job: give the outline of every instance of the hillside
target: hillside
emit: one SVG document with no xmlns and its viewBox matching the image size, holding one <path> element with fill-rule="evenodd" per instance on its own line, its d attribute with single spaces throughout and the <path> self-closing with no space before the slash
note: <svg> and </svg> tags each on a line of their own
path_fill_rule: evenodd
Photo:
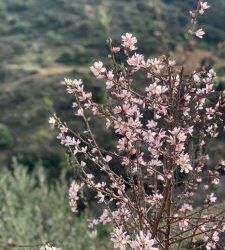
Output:
<svg viewBox="0 0 225 250">
<path fill-rule="evenodd" d="M 16 156 L 20 161 L 32 167 L 36 161 L 42 160 L 44 165 L 55 170 L 64 163 L 64 156 L 60 148 L 56 145 L 54 132 L 49 128 L 48 117 L 55 111 L 74 124 L 74 119 L 71 119 L 70 101 L 59 83 L 65 77 L 81 77 L 90 83 L 89 86 L 94 92 L 99 102 L 104 98 L 101 93 L 101 87 L 94 82 L 87 69 L 94 59 L 101 59 L 107 57 L 107 48 L 105 43 L 106 33 L 109 32 L 113 39 L 119 41 L 121 34 L 128 31 L 134 33 L 138 39 L 140 50 L 147 55 L 154 55 L 162 51 L 162 34 L 166 35 L 171 50 L 175 50 L 182 43 L 187 20 L 187 14 L 194 1 L 185 1 L 185 5 L 178 0 L 165 0 L 159 3 L 154 0 L 112 0 L 79 0 L 75 1 L 65 0 L 6 0 L 2 0 L 0 4 L 0 16 L 1 20 L 0 29 L 0 121 L 0 146 L 2 153 L 0 157 L 0 162 L 9 163 L 12 156 Z M 221 0 L 211 1 L 212 8 L 202 21 L 207 32 L 206 41 L 200 43 L 197 52 L 193 51 L 193 57 L 197 66 L 207 57 L 210 64 L 215 64 L 222 79 L 225 74 L 225 48 L 224 44 L 225 32 L 223 24 L 225 20 L 225 2 Z M 105 132 L 96 127 L 96 133 Z M 210 50 L 212 54 L 206 54 Z M 106 138 L 106 143 L 110 143 Z"/>
</svg>

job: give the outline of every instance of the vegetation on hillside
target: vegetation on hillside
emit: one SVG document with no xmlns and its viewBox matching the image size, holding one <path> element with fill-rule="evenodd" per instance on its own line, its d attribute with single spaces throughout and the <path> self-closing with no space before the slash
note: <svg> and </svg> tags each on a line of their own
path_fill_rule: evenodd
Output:
<svg viewBox="0 0 225 250">
<path fill-rule="evenodd" d="M 13 248 L 18 249 L 39 249 L 42 244 L 50 243 L 63 249 L 86 250 L 98 250 L 111 249 L 104 240 L 106 231 L 100 230 L 98 236 L 93 237 L 87 226 L 85 213 L 79 216 L 75 216 L 70 210 L 68 203 L 67 183 L 64 174 L 60 175 L 60 180 L 54 185 L 49 185 L 44 168 L 39 164 L 36 165 L 35 170 L 30 174 L 24 166 L 19 164 L 14 160 L 12 167 L 13 172 L 5 169 L 1 171 L 0 182 L 0 200 L 1 204 L 0 215 L 0 249 L 8 250 Z"/>
<path fill-rule="evenodd" d="M 124 0 L 120 1 L 102 0 L 80 0 L 76 1 L 64 0 L 42 0 L 38 1 L 32 0 L 11 0 L 0 2 L 0 16 L 2 21 L 0 27 L 0 46 L 1 50 L 0 61 L 0 81 L 1 86 L 0 99 L 0 132 L 1 138 L 0 149 L 3 153 L 0 157 L 0 162 L 7 164 L 11 163 L 12 156 L 16 155 L 18 160 L 31 167 L 41 158 L 43 164 L 54 174 L 58 174 L 58 170 L 64 165 L 64 155 L 60 149 L 55 143 L 55 133 L 48 128 L 48 116 L 54 112 L 63 113 L 67 118 L 70 100 L 65 96 L 59 83 L 65 77 L 81 77 L 89 83 L 89 87 L 94 93 L 100 103 L 104 97 L 102 93 L 102 86 L 96 83 L 87 70 L 94 58 L 102 58 L 108 53 L 105 41 L 108 33 L 116 40 L 120 40 L 120 35 L 125 31 L 132 32 L 141 42 L 141 51 L 147 55 L 156 54 L 164 49 L 162 45 L 162 34 L 167 34 L 170 49 L 174 49 L 182 44 L 184 36 L 181 29 L 185 30 L 187 19 L 187 12 L 193 4 L 194 0 L 185 1 L 173 0 L 156 1 L 152 0 Z M 223 0 L 209 2 L 212 6 L 211 10 L 203 19 L 207 33 L 206 42 L 201 44 L 199 54 L 203 55 L 206 47 L 214 52 L 208 56 L 213 57 L 213 61 L 206 58 L 206 63 L 214 63 L 219 60 L 218 67 L 222 82 L 224 78 L 224 60 L 225 48 L 224 44 L 225 32 L 223 26 L 225 19 L 225 4 Z M 194 51 L 193 57 L 198 65 L 199 62 Z M 105 143 L 112 143 L 105 138 Z M 199 56 L 203 62 L 204 57 Z M 96 127 L 96 133 L 100 130 Z M 71 120 L 72 125 L 76 122 Z"/>
</svg>

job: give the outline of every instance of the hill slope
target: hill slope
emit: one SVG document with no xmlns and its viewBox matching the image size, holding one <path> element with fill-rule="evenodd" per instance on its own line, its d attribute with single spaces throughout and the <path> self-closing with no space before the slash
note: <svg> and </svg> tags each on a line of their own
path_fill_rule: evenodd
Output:
<svg viewBox="0 0 225 250">
<path fill-rule="evenodd" d="M 174 48 L 183 41 L 183 31 L 187 22 L 187 12 L 194 1 L 165 0 L 159 3 L 154 0 L 114 0 L 78 0 L 74 1 L 66 0 L 9 0 L 0 2 L 0 16 L 1 20 L 0 29 L 0 118 L 0 147 L 3 153 L 0 158 L 0 162 L 6 162 L 11 160 L 12 155 L 16 155 L 20 160 L 32 166 L 35 161 L 41 158 L 45 165 L 56 167 L 63 162 L 63 154 L 55 144 L 55 133 L 50 130 L 47 122 L 49 115 L 55 111 L 62 113 L 66 118 L 70 117 L 70 102 L 59 82 L 65 77 L 83 77 L 90 83 L 89 87 L 94 91 L 96 96 L 100 101 L 103 97 L 100 85 L 96 84 L 87 72 L 87 66 L 95 59 L 104 59 L 107 55 L 107 49 L 105 45 L 105 33 L 108 29 L 114 39 L 119 40 L 121 34 L 128 31 L 134 33 L 138 38 L 141 51 L 148 55 L 157 54 L 161 49 L 161 34 L 155 31 L 167 31 L 170 48 Z M 225 31 L 223 25 L 225 21 L 225 4 L 223 0 L 210 3 L 213 7 L 203 20 L 208 34 L 206 38 L 207 43 L 203 43 L 200 47 L 212 50 L 225 39 Z M 222 76 L 225 70 L 222 62 L 221 71 Z M 71 124 L 75 121 L 71 119 Z"/>
</svg>

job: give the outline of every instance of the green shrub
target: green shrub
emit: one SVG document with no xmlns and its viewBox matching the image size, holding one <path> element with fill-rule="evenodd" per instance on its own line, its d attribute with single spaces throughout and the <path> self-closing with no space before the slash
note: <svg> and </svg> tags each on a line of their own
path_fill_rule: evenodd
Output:
<svg viewBox="0 0 225 250">
<path fill-rule="evenodd" d="M 11 133 L 10 132 L 10 131 L 6 125 L 0 123 L 0 149 L 6 149 L 11 147 L 13 143 L 13 137 Z"/>
<path fill-rule="evenodd" d="M 84 47 L 80 45 L 78 45 L 73 48 L 67 48 L 63 50 L 62 51 L 60 55 L 57 60 L 59 62 L 65 64 L 84 64 L 88 62 L 88 51 L 86 51 Z"/>
<path fill-rule="evenodd" d="M 218 76 L 224 76 L 225 74 L 225 66 L 221 66 L 223 67 L 217 68 L 217 72 Z"/>
<path fill-rule="evenodd" d="M 1 205 L 0 212 L 0 245 L 4 244 L 2 249 L 11 249 L 10 246 L 17 245 L 38 245 L 48 242 L 55 246 L 60 247 L 64 250 L 86 250 L 105 249 L 102 244 L 98 243 L 100 240 L 93 240 L 88 230 L 85 215 L 84 213 L 78 216 L 71 212 L 68 205 L 67 190 L 67 185 L 64 174 L 55 186 L 49 186 L 45 177 L 46 175 L 43 169 L 40 165 L 36 165 L 35 170 L 28 174 L 27 170 L 28 169 L 14 161 L 11 172 L 7 169 L 1 169 L 0 180 L 0 201 Z M 40 249 L 36 247 L 31 249 Z"/>
</svg>

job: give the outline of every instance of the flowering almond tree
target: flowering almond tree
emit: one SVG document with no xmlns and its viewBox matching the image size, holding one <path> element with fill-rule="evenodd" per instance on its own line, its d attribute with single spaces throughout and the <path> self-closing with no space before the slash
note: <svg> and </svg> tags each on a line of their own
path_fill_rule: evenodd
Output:
<svg viewBox="0 0 225 250">
<path fill-rule="evenodd" d="M 81 189 L 88 188 L 95 191 L 97 201 L 101 204 L 102 212 L 101 216 L 93 220 L 89 226 L 93 227 L 99 224 L 108 224 L 112 225 L 111 239 L 115 248 L 123 250 L 128 249 L 140 250 L 173 249 L 181 249 L 199 239 L 207 249 L 224 249 L 219 242 L 220 233 L 225 231 L 225 209 L 217 209 L 217 199 L 212 190 L 213 186 L 219 184 L 219 176 L 218 167 L 220 163 L 215 165 L 213 170 L 208 169 L 206 147 L 213 138 L 217 137 L 224 120 L 225 92 L 219 92 L 214 90 L 214 81 L 217 75 L 212 69 L 208 70 L 202 69 L 187 75 L 183 66 L 179 65 L 168 56 L 163 55 L 157 58 L 149 59 L 136 52 L 137 39 L 131 34 L 127 33 L 122 36 L 122 43 L 114 47 L 109 39 L 112 63 L 107 67 L 100 61 L 95 62 L 90 68 L 95 77 L 105 82 L 107 99 L 106 104 L 99 104 L 92 100 L 92 93 L 86 92 L 82 80 L 65 79 L 64 83 L 68 93 L 74 97 L 73 107 L 78 118 L 82 119 L 85 126 L 83 133 L 77 133 L 70 128 L 56 116 L 50 118 L 50 123 L 56 124 L 60 131 L 58 138 L 75 159 L 77 171 L 80 176 L 72 184 L 69 190 L 70 205 L 73 212 L 77 212 L 77 203 Z M 115 150 L 110 151 L 101 147 L 90 124 L 90 120 L 94 115 L 104 119 L 106 128 L 115 134 L 117 139 Z M 207 3 L 199 1 L 197 9 L 190 12 L 191 22 L 191 27 L 188 33 L 191 39 L 202 38 L 205 32 L 197 26 L 197 17 L 203 14 L 209 7 Z M 147 85 L 140 91 L 135 91 L 135 79 L 137 73 L 145 76 Z M 201 204 L 195 205 L 195 198 L 200 188 L 204 188 L 204 199 Z M 124 54 L 125 60 L 117 62 L 117 53 Z M 104 175 L 103 182 L 96 174 L 96 170 Z M 116 169 L 111 167 L 116 164 Z"/>
</svg>

